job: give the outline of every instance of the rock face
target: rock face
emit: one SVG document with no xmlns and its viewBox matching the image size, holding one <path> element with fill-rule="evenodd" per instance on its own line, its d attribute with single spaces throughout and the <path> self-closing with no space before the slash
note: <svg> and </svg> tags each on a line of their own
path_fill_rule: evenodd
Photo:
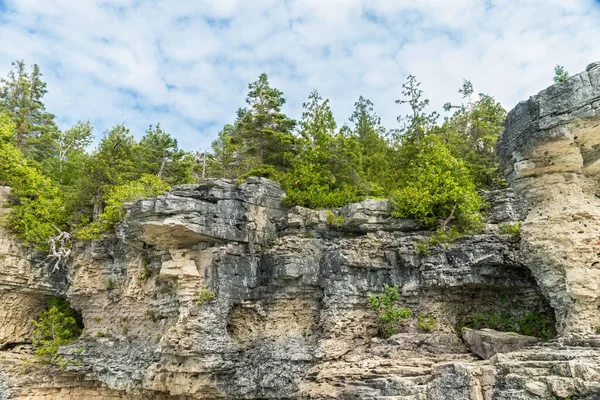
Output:
<svg viewBox="0 0 600 400">
<path fill-rule="evenodd" d="M 586 71 L 571 77 L 564 83 L 552 86 L 518 105 L 508 113 L 505 129 L 498 141 L 497 150 L 504 173 L 517 195 L 526 202 L 528 213 L 521 229 L 523 261 L 531 270 L 555 311 L 560 333 L 591 333 L 600 323 L 600 201 L 599 197 L 600 147 L 600 63 L 589 64 Z"/>
<path fill-rule="evenodd" d="M 10 188 L 0 186 L 0 350 L 6 347 L 29 341 L 33 327 L 31 321 L 45 308 L 47 298 L 57 294 L 65 282 L 64 271 L 57 271 L 53 274 L 48 274 L 45 270 L 33 267 L 32 259 L 36 258 L 33 253 L 23 246 L 4 229 L 3 224 L 8 209 L 4 207 L 10 197 Z"/>
<path fill-rule="evenodd" d="M 470 348 L 472 352 L 484 359 L 488 359 L 496 354 L 514 352 L 534 345 L 542 341 L 535 337 L 522 335 L 512 332 L 499 332 L 492 329 L 484 329 L 478 330 L 467 328 L 463 328 L 461 334 L 464 340 Z"/>
</svg>

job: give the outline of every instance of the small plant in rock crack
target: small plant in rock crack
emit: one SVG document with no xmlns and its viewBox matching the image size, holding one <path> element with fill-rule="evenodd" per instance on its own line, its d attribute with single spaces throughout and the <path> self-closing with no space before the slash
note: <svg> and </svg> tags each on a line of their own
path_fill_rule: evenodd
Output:
<svg viewBox="0 0 600 400">
<path fill-rule="evenodd" d="M 409 308 L 399 307 L 395 304 L 399 298 L 398 290 L 398 286 L 390 286 L 386 284 L 384 287 L 384 292 L 378 296 L 372 295 L 369 296 L 369 302 L 373 308 L 374 311 L 378 312 L 381 325 L 380 331 L 385 337 L 389 337 L 396 333 L 396 325 L 400 319 L 404 319 L 412 317 L 412 312 Z"/>
<path fill-rule="evenodd" d="M 345 221 L 345 217 L 335 215 L 331 210 L 327 210 L 327 214 L 326 219 L 327 224 L 336 227 L 340 227 Z"/>
<path fill-rule="evenodd" d="M 519 241 L 520 239 L 520 234 L 521 222 L 519 221 L 520 222 L 510 223 L 501 223 L 498 227 L 500 234 L 508 234 L 512 236 L 515 241 Z"/>
<path fill-rule="evenodd" d="M 596 326 L 594 329 L 595 334 L 600 334 L 600 326 Z"/>
<path fill-rule="evenodd" d="M 216 292 L 213 290 L 209 288 L 202 287 L 199 293 L 194 293 L 194 299 L 197 304 L 201 306 L 206 303 L 210 302 L 216 298 Z"/>
<path fill-rule="evenodd" d="M 145 313 L 146 317 L 151 321 L 154 323 L 155 323 L 161 320 L 165 319 L 165 317 L 156 313 L 152 310 L 147 310 Z"/>
<path fill-rule="evenodd" d="M 419 239 L 413 242 L 414 253 L 417 255 L 421 256 L 425 256 L 431 254 L 431 250 L 430 248 L 429 241 L 425 239 Z"/>
<path fill-rule="evenodd" d="M 418 320 L 417 325 L 420 330 L 424 332 L 432 332 L 438 329 L 437 320 L 434 316 L 428 315 L 420 314 L 418 318 Z"/>
</svg>

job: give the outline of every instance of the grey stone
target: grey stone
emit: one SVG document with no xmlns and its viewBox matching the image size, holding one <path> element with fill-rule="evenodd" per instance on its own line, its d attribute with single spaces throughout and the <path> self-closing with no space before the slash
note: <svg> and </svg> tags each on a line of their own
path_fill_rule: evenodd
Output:
<svg viewBox="0 0 600 400">
<path fill-rule="evenodd" d="M 462 328 L 462 337 L 469 346 L 472 352 L 484 359 L 488 359 L 498 353 L 503 353 L 514 352 L 538 343 L 542 340 L 536 337 L 522 335 L 512 332 L 501 332 L 490 329 L 486 329 L 476 330 L 468 328 Z"/>
</svg>

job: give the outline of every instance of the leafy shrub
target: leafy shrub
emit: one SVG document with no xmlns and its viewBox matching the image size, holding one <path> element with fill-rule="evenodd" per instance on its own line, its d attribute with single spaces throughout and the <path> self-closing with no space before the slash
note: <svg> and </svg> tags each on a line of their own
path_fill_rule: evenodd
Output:
<svg viewBox="0 0 600 400">
<path fill-rule="evenodd" d="M 200 293 L 195 293 L 194 295 L 195 301 L 198 305 L 202 306 L 204 304 L 211 301 L 216 298 L 216 292 L 210 288 L 206 288 L 202 287 L 200 291 Z"/>
<path fill-rule="evenodd" d="M 64 229 L 67 216 L 64 208 L 60 190 L 35 167 L 34 163 L 27 159 L 23 153 L 11 141 L 15 127 L 8 116 L 0 113 L 0 166 L 0 185 L 6 185 L 11 187 L 11 193 L 14 203 L 7 221 L 8 228 L 27 245 L 33 246 L 41 250 L 48 250 L 48 239 L 56 234 L 58 229 Z"/>
<path fill-rule="evenodd" d="M 428 240 L 426 239 L 419 239 L 414 242 L 413 243 L 414 253 L 417 255 L 423 256 L 431 254 L 430 244 Z"/>
<path fill-rule="evenodd" d="M 418 318 L 418 320 L 417 324 L 418 328 L 424 332 L 431 332 L 437 330 L 438 326 L 437 323 L 437 319 L 433 316 L 428 315 L 420 314 Z"/>
<path fill-rule="evenodd" d="M 463 231 L 479 227 L 481 223 L 480 211 L 482 202 L 467 168 L 461 160 L 454 158 L 441 141 L 436 136 L 427 136 L 419 145 L 405 146 L 406 157 L 409 161 L 403 173 L 403 181 L 405 186 L 392 192 L 393 216 L 415 219 L 429 226 L 437 225 L 445 231 L 449 223 L 455 222 Z"/>
<path fill-rule="evenodd" d="M 34 327 L 32 344 L 36 348 L 35 355 L 44 362 L 56 362 L 58 361 L 56 356 L 59 346 L 68 344 L 75 340 L 82 332 L 77 323 L 75 311 L 70 306 L 66 300 L 59 298 L 54 298 L 49 300 L 47 308 L 39 314 L 37 321 L 32 321 Z"/>
<path fill-rule="evenodd" d="M 520 222 L 510 223 L 502 223 L 498 226 L 500 234 L 508 234 L 512 236 L 516 241 L 520 241 L 520 234 L 521 222 L 519 221 Z"/>
<path fill-rule="evenodd" d="M 340 215 L 340 216 L 335 215 L 331 210 L 327 210 L 327 214 L 326 219 L 327 224 L 336 227 L 340 227 L 345 221 L 345 217 Z"/>
<path fill-rule="evenodd" d="M 412 312 L 410 309 L 402 307 L 397 307 L 396 303 L 399 298 L 398 287 L 394 286 L 384 285 L 384 292 L 378 296 L 372 295 L 369 296 L 369 302 L 373 308 L 374 311 L 378 312 L 380 321 L 383 326 L 382 331 L 383 334 L 388 337 L 396 333 L 396 325 L 399 320 L 412 317 Z"/>
<path fill-rule="evenodd" d="M 556 336 L 555 323 L 554 318 L 544 313 L 535 312 L 523 314 L 512 315 L 504 312 L 485 315 L 476 315 L 472 320 L 466 321 L 458 326 L 459 332 L 464 327 L 476 329 L 490 328 L 498 331 L 513 332 L 525 335 L 538 337 L 543 339 L 548 340 Z"/>
<path fill-rule="evenodd" d="M 99 216 L 97 220 L 81 227 L 75 233 L 76 238 L 82 240 L 100 239 L 102 232 L 112 232 L 116 223 L 121 221 L 125 221 L 125 214 L 123 208 L 124 204 L 140 198 L 157 196 L 170 189 L 170 185 L 162 181 L 157 175 L 143 174 L 140 179 L 127 182 L 121 185 L 114 186 L 110 189 L 105 201 L 106 206 L 103 213 Z"/>
</svg>

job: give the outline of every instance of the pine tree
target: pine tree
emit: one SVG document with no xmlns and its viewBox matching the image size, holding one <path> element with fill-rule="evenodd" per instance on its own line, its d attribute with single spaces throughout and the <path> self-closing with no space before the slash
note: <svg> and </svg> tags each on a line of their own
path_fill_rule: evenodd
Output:
<svg viewBox="0 0 600 400">
<path fill-rule="evenodd" d="M 24 61 L 16 61 L 11 64 L 13 68 L 8 74 L 7 78 L 0 79 L 0 112 L 8 113 L 16 127 L 15 143 L 17 147 L 23 151 L 25 155 L 39 162 L 43 161 L 54 147 L 52 142 L 56 139 L 58 130 L 54 122 L 54 115 L 46 111 L 45 106 L 42 100 L 47 91 L 47 84 L 41 79 L 42 75 L 38 66 L 34 63 L 31 73 L 27 71 Z"/>
</svg>

